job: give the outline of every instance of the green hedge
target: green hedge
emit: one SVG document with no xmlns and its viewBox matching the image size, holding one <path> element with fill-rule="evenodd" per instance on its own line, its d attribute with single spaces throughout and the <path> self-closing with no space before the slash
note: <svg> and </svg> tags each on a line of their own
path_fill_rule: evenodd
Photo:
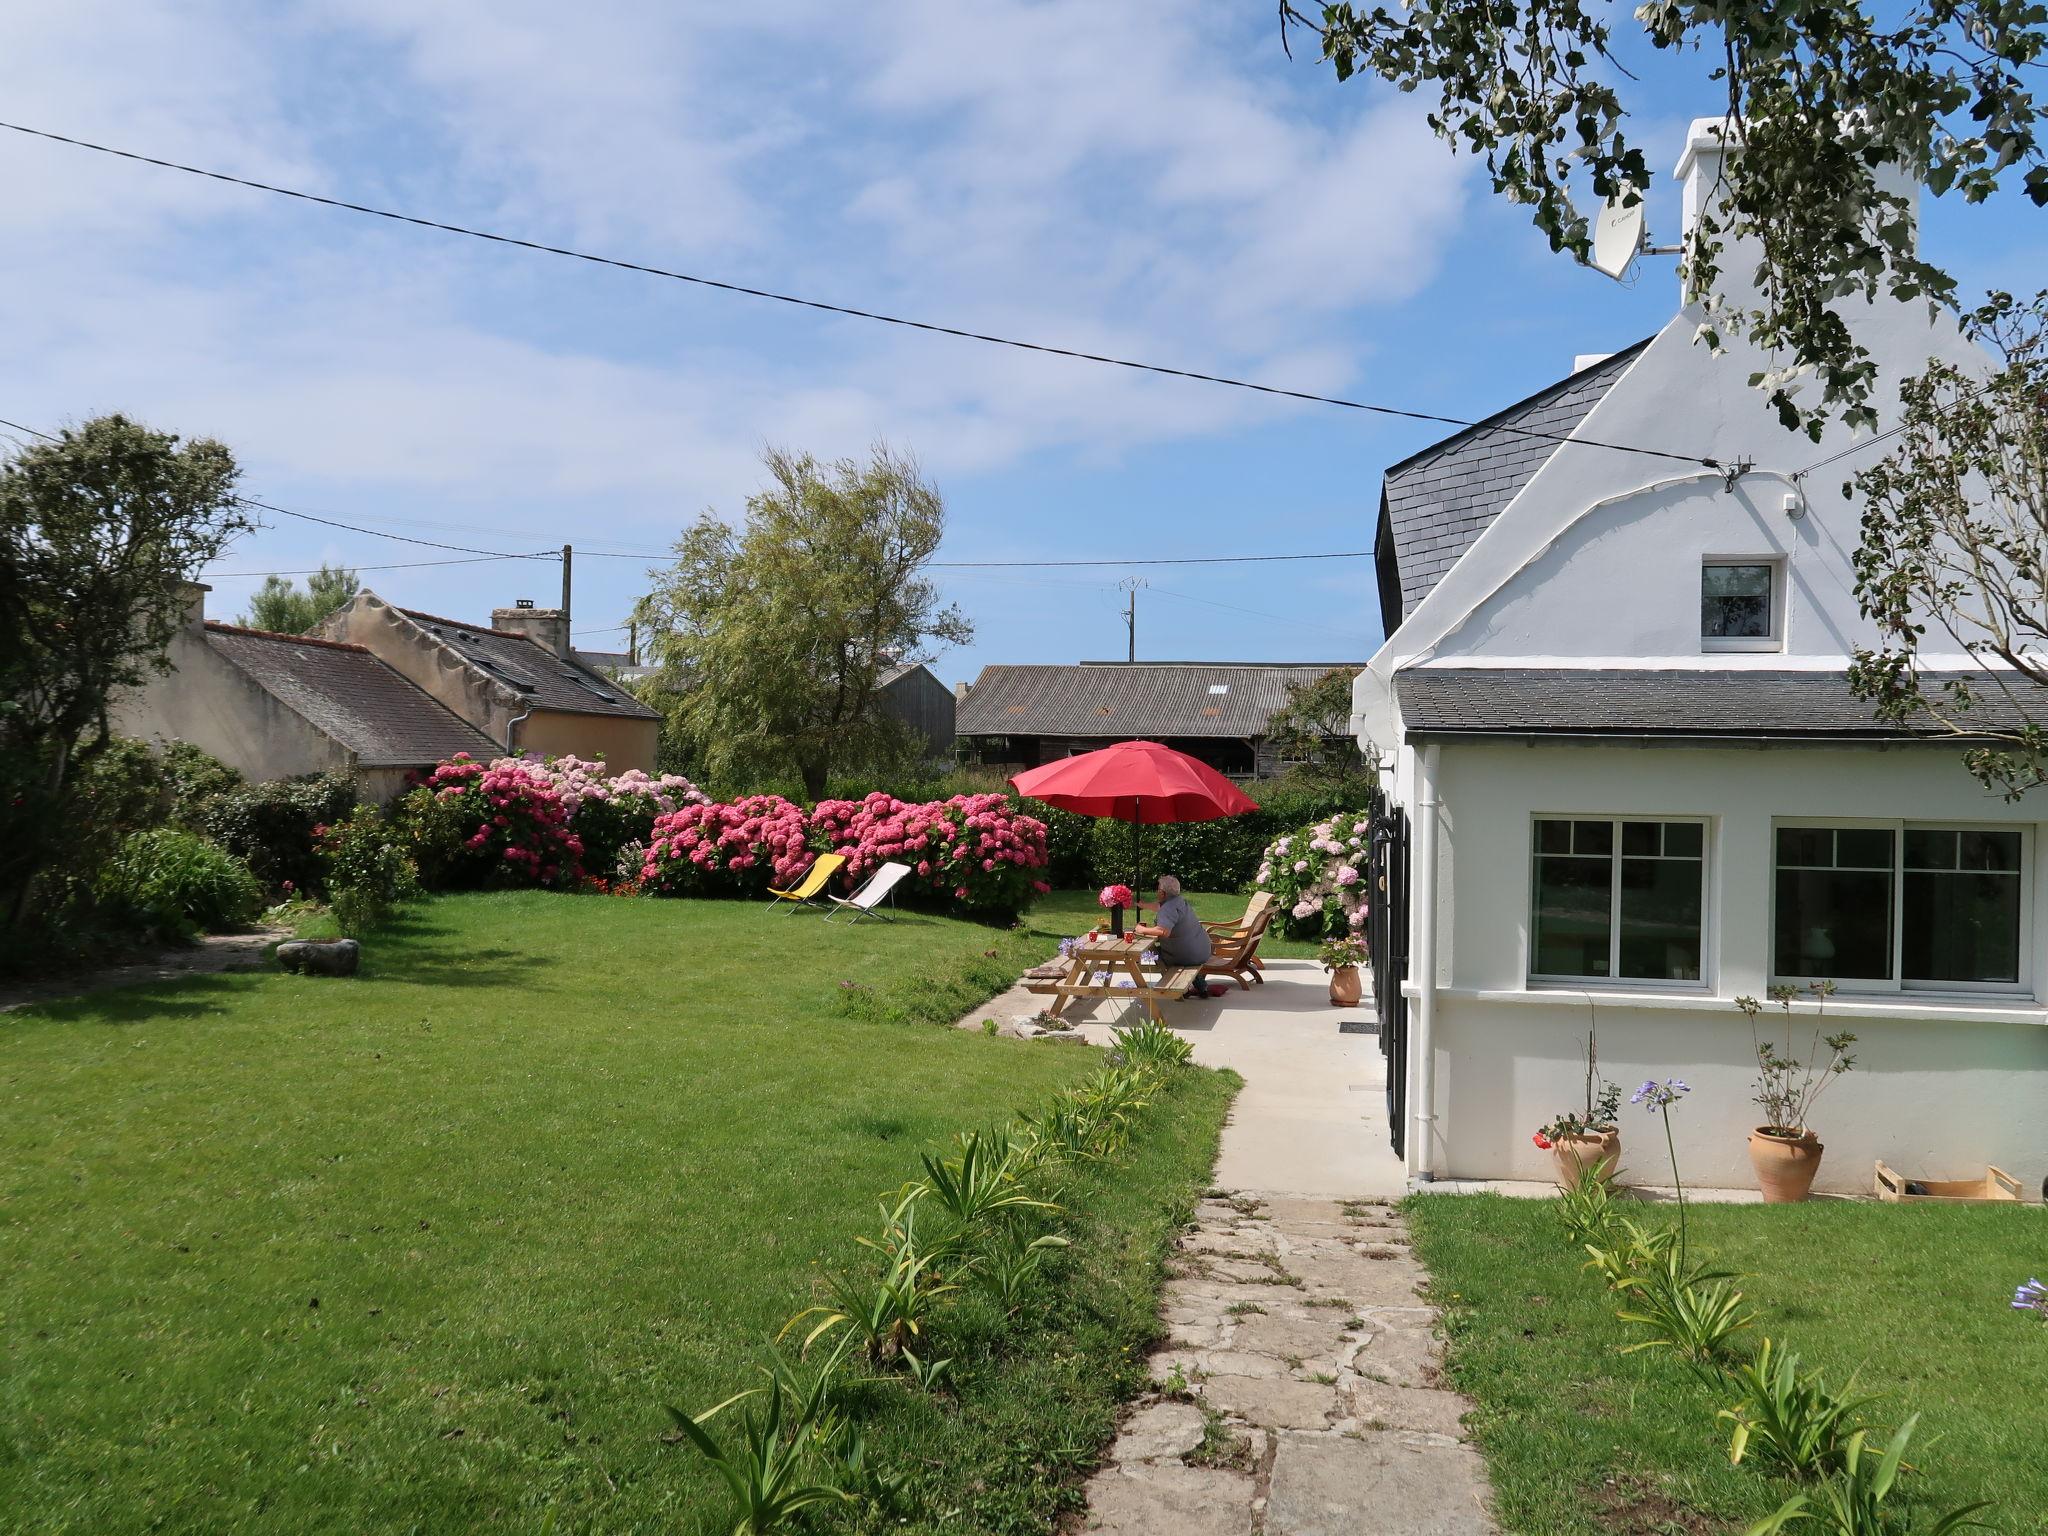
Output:
<svg viewBox="0 0 2048 1536">
<path fill-rule="evenodd" d="M 316 894 L 324 889 L 325 866 L 315 845 L 315 827 L 341 822 L 355 807 L 357 796 L 353 780 L 345 773 L 293 777 L 247 785 L 213 797 L 201 812 L 202 829 L 231 853 L 244 860 L 267 891 L 281 890 L 288 880 L 299 893 Z"/>
</svg>

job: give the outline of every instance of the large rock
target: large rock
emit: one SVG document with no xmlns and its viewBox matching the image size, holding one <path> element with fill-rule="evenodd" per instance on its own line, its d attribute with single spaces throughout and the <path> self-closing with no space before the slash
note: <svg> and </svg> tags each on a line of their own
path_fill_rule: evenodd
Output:
<svg viewBox="0 0 2048 1536">
<path fill-rule="evenodd" d="M 349 939 L 334 941 L 291 941 L 278 946 L 276 953 L 279 964 L 287 972 L 324 976 L 353 976 L 359 968 L 360 950 L 357 941 Z"/>
</svg>

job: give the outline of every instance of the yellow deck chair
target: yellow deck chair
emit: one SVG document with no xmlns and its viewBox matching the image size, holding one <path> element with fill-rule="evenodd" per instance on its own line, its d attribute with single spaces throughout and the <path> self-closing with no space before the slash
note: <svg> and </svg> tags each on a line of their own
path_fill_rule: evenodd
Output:
<svg viewBox="0 0 2048 1536">
<path fill-rule="evenodd" d="M 791 911 L 806 906 L 824 906 L 820 898 L 828 881 L 846 862 L 845 856 L 837 854 L 822 854 L 815 859 L 799 883 L 786 890 L 770 887 L 771 906 L 787 902 Z"/>
</svg>

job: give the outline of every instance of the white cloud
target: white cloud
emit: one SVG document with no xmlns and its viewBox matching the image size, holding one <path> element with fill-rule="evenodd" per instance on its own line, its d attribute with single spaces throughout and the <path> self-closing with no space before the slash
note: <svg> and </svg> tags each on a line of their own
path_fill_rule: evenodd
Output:
<svg viewBox="0 0 2048 1536">
<path fill-rule="evenodd" d="M 1348 387 L 1366 350 L 1353 312 L 1403 302 L 1427 281 L 1462 214 L 1462 172 L 1429 136 L 1412 104 L 1273 67 L 1271 26 L 1246 27 L 1224 6 L 1151 12 L 1070 3 L 795 7 L 738 16 L 460 1 L 322 0 L 289 14 L 212 0 L 166 20 L 94 0 L 20 21 L 0 64 L 0 93 L 22 120 L 275 180 L 367 197 L 979 329 L 1327 391 Z M 39 420 L 123 407 L 228 438 L 267 484 L 485 508 L 560 501 L 594 537 L 635 538 L 752 488 L 757 447 L 770 439 L 837 455 L 886 435 L 945 477 L 983 474 L 1045 450 L 1109 459 L 1143 445 L 1252 427 L 1300 407 L 1240 393 L 830 318 L 373 223 L 0 134 L 16 280 L 0 296 L 14 367 L 1 412 Z"/>
</svg>

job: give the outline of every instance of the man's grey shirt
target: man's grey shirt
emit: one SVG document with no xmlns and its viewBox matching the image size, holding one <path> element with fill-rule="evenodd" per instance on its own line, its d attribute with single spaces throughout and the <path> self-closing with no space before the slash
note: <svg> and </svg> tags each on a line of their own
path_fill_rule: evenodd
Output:
<svg viewBox="0 0 2048 1536">
<path fill-rule="evenodd" d="M 1160 902 L 1155 919 L 1156 925 L 1169 930 L 1168 936 L 1158 942 L 1157 949 L 1162 960 L 1177 965 L 1201 965 L 1212 957 L 1212 946 L 1209 934 L 1202 926 L 1183 896 L 1176 895 Z"/>
</svg>

